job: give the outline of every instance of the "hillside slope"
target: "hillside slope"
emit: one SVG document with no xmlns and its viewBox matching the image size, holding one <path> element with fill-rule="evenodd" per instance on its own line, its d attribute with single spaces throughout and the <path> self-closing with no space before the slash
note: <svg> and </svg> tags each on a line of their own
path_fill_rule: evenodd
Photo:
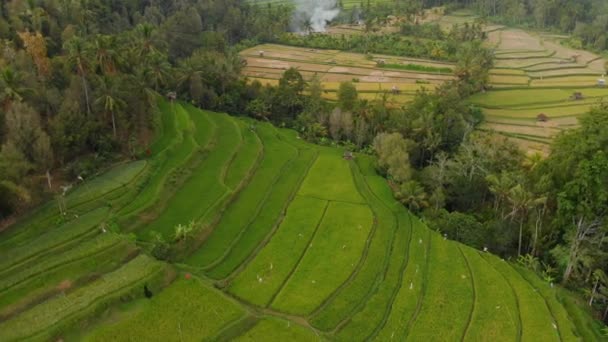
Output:
<svg viewBox="0 0 608 342">
<path fill-rule="evenodd" d="M 227 340 L 252 341 L 371 340 L 564 341 L 600 339 L 593 321 L 561 290 L 550 287 L 539 278 L 500 259 L 443 238 L 396 202 L 385 180 L 376 174 L 371 157 L 361 155 L 345 161 L 342 150 L 311 145 L 300 140 L 293 131 L 278 129 L 268 124 L 202 111 L 185 104 L 160 103 L 163 124 L 148 160 L 122 164 L 74 189 L 65 196 L 42 207 L 0 237 L 0 272 L 0 341 L 56 339 L 102 341 L 164 341 Z M 169 254 L 177 260 L 173 265 L 154 260 L 145 253 L 160 241 L 174 242 Z M 174 238 L 177 226 L 194 228 L 185 238 Z M 66 214 L 59 214 L 60 204 Z"/>
</svg>

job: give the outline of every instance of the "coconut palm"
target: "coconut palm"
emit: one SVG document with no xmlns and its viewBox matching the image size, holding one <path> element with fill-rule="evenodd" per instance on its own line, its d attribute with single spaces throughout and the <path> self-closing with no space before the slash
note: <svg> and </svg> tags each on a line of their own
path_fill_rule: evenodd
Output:
<svg viewBox="0 0 608 342">
<path fill-rule="evenodd" d="M 0 71 L 0 88 L 2 91 L 0 94 L 0 100 L 2 103 L 2 107 L 5 112 L 9 110 L 13 102 L 22 100 L 24 95 L 32 91 L 30 89 L 22 86 L 23 80 L 22 76 L 20 73 L 9 66 L 7 66 Z"/>
<path fill-rule="evenodd" d="M 86 102 L 87 112 L 90 116 L 91 110 L 87 78 L 89 71 L 93 69 L 91 59 L 85 41 L 79 37 L 74 37 L 66 43 L 64 47 L 67 51 L 67 60 L 69 64 L 81 79 Z"/>
<path fill-rule="evenodd" d="M 99 70 L 104 74 L 112 75 L 117 72 L 117 67 L 120 63 L 121 60 L 119 52 L 117 50 L 117 41 L 116 36 L 106 35 L 98 35 L 94 40 L 92 48 L 92 55 Z"/>
<path fill-rule="evenodd" d="M 121 99 L 121 94 L 117 78 L 111 77 L 106 75 L 99 78 L 98 91 L 99 95 L 95 101 L 95 105 L 103 109 L 106 113 L 111 115 L 113 131 L 113 136 L 117 138 L 117 130 L 115 112 L 127 104 Z"/>
</svg>

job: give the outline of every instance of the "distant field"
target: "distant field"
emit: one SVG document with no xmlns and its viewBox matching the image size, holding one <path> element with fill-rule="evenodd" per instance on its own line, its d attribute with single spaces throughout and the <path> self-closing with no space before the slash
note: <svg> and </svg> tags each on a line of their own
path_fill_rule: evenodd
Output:
<svg viewBox="0 0 608 342">
<path fill-rule="evenodd" d="M 454 64 L 413 58 L 407 58 L 383 55 L 374 55 L 371 61 L 363 54 L 349 53 L 336 50 L 325 50 L 301 48 L 270 44 L 264 44 L 242 51 L 241 54 L 248 62 L 242 73 L 251 81 L 256 80 L 263 84 L 278 85 L 278 80 L 287 69 L 291 67 L 297 68 L 306 80 L 310 80 L 315 74 L 321 79 L 325 92 L 323 96 L 329 100 L 335 100 L 340 82 L 353 81 L 362 98 L 371 100 L 380 98 L 384 93 L 389 93 L 388 102 L 394 105 L 401 105 L 410 101 L 413 93 L 422 88 L 431 89 L 444 82 L 453 78 L 450 71 L 454 68 Z M 385 60 L 385 66 L 381 67 L 377 65 L 376 60 Z M 399 94 L 393 94 L 393 87 L 398 90 Z"/>
<path fill-rule="evenodd" d="M 495 69 L 491 70 L 489 80 L 493 90 L 474 95 L 469 101 L 483 108 L 487 122 L 482 128 L 507 136 L 527 151 L 547 153 L 551 140 L 559 131 L 576 126 L 577 118 L 608 95 L 608 89 L 597 88 L 598 81 L 604 73 L 604 59 L 592 52 L 567 48 L 558 42 L 564 37 L 531 33 L 518 29 L 505 28 L 491 33 L 489 44 L 495 51 Z M 571 96 L 576 92 L 582 93 L 584 99 L 572 101 Z M 536 118 L 541 113 L 548 117 L 548 122 L 536 122 Z M 525 125 L 521 124 L 524 119 Z"/>
</svg>

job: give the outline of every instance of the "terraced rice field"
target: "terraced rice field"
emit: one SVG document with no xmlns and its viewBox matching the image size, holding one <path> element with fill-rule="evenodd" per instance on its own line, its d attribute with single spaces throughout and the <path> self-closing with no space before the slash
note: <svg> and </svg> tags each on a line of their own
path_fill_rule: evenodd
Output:
<svg viewBox="0 0 608 342">
<path fill-rule="evenodd" d="M 375 173 L 373 157 L 358 154 L 354 160 L 344 160 L 342 150 L 311 145 L 298 139 L 295 132 L 221 114 L 202 111 L 185 104 L 160 102 L 162 124 L 148 160 L 118 165 L 102 175 L 79 184 L 65 196 L 47 204 L 0 235 L 0 253 L 9 257 L 0 259 L 0 340 L 169 341 L 345 341 L 464 340 L 535 341 L 600 339 L 585 309 L 560 300 L 567 297 L 528 272 L 493 256 L 443 239 L 394 200 L 387 181 Z M 159 236 L 178 250 L 167 263 L 149 256 Z M 195 228 L 187 238 L 175 241 L 174 228 L 181 224 Z M 534 98 L 521 98 L 519 105 L 527 105 Z"/>
<path fill-rule="evenodd" d="M 567 48 L 558 42 L 565 37 L 526 32 L 519 29 L 504 28 L 490 33 L 487 45 L 495 49 L 495 66 L 490 75 L 491 90 L 474 96 L 470 101 L 484 109 L 487 121 L 481 129 L 490 130 L 509 137 L 530 152 L 548 153 L 551 138 L 563 130 L 575 126 L 578 117 L 586 112 L 608 94 L 608 90 L 598 87 L 598 79 L 604 78 L 604 58 L 587 51 Z M 583 99 L 573 100 L 569 98 L 576 92 L 582 93 Z M 540 114 L 544 114 L 548 120 L 536 120 Z"/>
<path fill-rule="evenodd" d="M 444 82 L 453 78 L 449 70 L 453 68 L 453 64 L 420 59 L 399 57 L 384 55 L 374 55 L 371 60 L 362 54 L 343 52 L 336 50 L 324 50 L 293 47 L 271 44 L 264 44 L 242 51 L 241 56 L 248 62 L 242 73 L 251 81 L 257 80 L 263 84 L 277 85 L 285 70 L 295 67 L 308 82 L 315 76 L 319 77 L 324 87 L 323 97 L 329 100 L 336 100 L 340 82 L 353 81 L 362 98 L 369 100 L 380 99 L 384 94 L 388 94 L 388 102 L 393 105 L 400 106 L 410 101 L 417 90 L 424 88 L 431 89 Z M 393 66 L 410 64 L 447 70 L 443 72 L 425 72 L 404 70 Z M 386 67 L 377 67 L 377 60 L 385 60 Z M 393 87 L 399 90 L 399 94 L 393 94 Z"/>
</svg>

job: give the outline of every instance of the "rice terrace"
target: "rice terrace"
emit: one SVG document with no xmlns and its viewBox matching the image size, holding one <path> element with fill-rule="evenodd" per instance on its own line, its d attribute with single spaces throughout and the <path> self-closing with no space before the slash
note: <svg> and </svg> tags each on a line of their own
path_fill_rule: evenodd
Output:
<svg viewBox="0 0 608 342">
<path fill-rule="evenodd" d="M 106 48 L 87 66 L 84 52 L 70 44 L 70 64 L 39 79 L 59 83 L 76 92 L 65 104 L 50 102 L 48 108 L 60 108 L 59 118 L 76 106 L 90 114 L 73 126 L 84 131 L 88 120 L 105 120 L 106 135 L 91 127 L 93 137 L 108 137 L 108 147 L 124 139 L 129 158 L 111 158 L 96 152 L 91 163 L 104 159 L 94 171 L 75 167 L 69 178 L 46 164 L 33 177 L 33 183 L 58 188 L 33 208 L 21 185 L 0 179 L 0 189 L 20 201 L 14 215 L 0 216 L 0 341 L 535 341 L 608 341 L 608 330 L 602 322 L 608 313 L 608 277 L 604 274 L 606 223 L 603 160 L 606 140 L 590 142 L 591 157 L 572 168 L 561 158 L 554 163 L 576 177 L 524 179 L 524 173 L 549 173 L 546 167 L 528 164 L 535 153 L 551 162 L 552 143 L 567 132 L 594 125 L 580 119 L 595 108 L 603 108 L 606 62 L 602 54 L 568 46 L 569 36 L 496 24 L 465 9 L 425 8 L 411 15 L 414 25 L 437 25 L 436 37 L 450 37 L 453 27 L 480 25 L 480 48 L 491 50 L 493 61 L 486 84 L 453 108 L 483 114 L 474 131 L 448 125 L 438 134 L 425 127 L 433 118 L 417 113 L 427 109 L 441 111 L 440 123 L 456 121 L 439 97 L 423 102 L 420 98 L 460 81 L 461 54 L 427 38 L 410 38 L 437 48 L 426 57 L 312 46 L 323 40 L 403 34 L 404 18 L 384 15 L 383 6 L 394 6 L 394 0 L 361 1 L 340 0 L 342 12 L 378 8 L 383 20 L 331 24 L 321 32 L 272 34 L 235 52 L 236 75 L 217 76 L 234 70 L 220 59 L 221 52 L 204 53 L 206 46 L 234 43 L 208 33 L 230 21 L 209 23 L 198 49 L 166 60 L 179 66 L 172 84 L 170 68 L 165 74 L 152 46 L 159 37 L 138 28 L 143 48 L 125 56 L 148 55 L 151 68 L 123 79 L 137 86 L 116 94 L 107 79 L 132 67 L 103 66 L 112 49 Z M 277 98 L 288 100 L 293 93 L 272 92 L 297 83 L 284 75 L 296 70 L 302 78 L 301 98 L 309 96 L 312 81 L 322 86 L 318 105 L 308 112 L 298 99 L 294 104 L 309 116 L 272 118 Z M 2 90 L 15 95 L 1 103 L 0 144 L 15 135 L 1 133 L 16 119 L 8 115 L 32 97 L 3 73 Z M 248 0 L 246 8 L 261 17 L 270 12 L 266 25 L 242 24 L 265 35 L 275 13 L 307 1 Z M 70 152 L 77 138 L 61 139 L 73 127 L 38 117 L 38 128 L 30 131 L 61 129 L 50 143 Z M 128 130 L 146 120 L 128 114 L 130 104 L 146 105 L 143 115 L 154 116 L 143 148 Z M 213 6 L 202 0 L 200 5 L 177 11 L 182 17 L 160 21 L 159 31 L 172 23 L 188 25 L 187 14 Z M 173 29 L 166 28 L 168 51 L 189 43 L 191 29 L 172 37 Z M 0 154 L 0 171 L 18 167 L 7 142 Z M 590 222 L 584 232 L 550 231 L 550 224 L 581 225 Z M 546 188 L 572 178 L 583 179 L 554 193 Z M 561 280 L 576 279 L 575 285 L 563 287 L 557 279 L 560 268 L 571 269 Z M 347 103 L 344 83 L 352 85 L 358 103 Z M 325 105 L 332 108 L 319 122 L 307 123 Z M 132 18 L 160 18 L 160 8 Z M 366 126 L 348 116 L 358 110 L 368 121 Z M 41 62 L 34 57 L 22 64 L 39 71 Z M 1 69 L 12 63 L 6 52 L 0 58 Z M 144 100 L 113 100 L 128 93 Z M 62 157 L 61 168 L 71 168 L 70 157 Z M 81 143 L 101 149 L 91 137 Z M 482 138 L 467 145 L 467 138 L 476 134 Z M 242 87 L 231 94 L 217 89 Z M 72 70 L 70 77 L 56 75 L 64 70 Z M 66 28 L 58 37 L 76 34 Z M 49 45 L 49 55 L 62 46 Z M 598 235 L 597 243 L 584 238 Z"/>
</svg>

